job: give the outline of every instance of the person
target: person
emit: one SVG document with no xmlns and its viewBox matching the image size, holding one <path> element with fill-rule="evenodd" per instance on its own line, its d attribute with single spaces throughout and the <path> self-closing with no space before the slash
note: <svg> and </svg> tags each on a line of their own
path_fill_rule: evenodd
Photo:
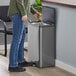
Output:
<svg viewBox="0 0 76 76">
<path fill-rule="evenodd" d="M 22 72 L 26 70 L 24 67 L 30 65 L 30 63 L 25 60 L 24 55 L 24 39 L 25 41 L 26 32 L 24 22 L 28 21 L 27 20 L 27 18 L 29 10 L 29 0 L 10 0 L 9 8 L 8 11 L 8 15 L 11 19 L 13 24 L 13 35 L 10 49 L 9 64 L 8 70 L 11 72 Z"/>
</svg>

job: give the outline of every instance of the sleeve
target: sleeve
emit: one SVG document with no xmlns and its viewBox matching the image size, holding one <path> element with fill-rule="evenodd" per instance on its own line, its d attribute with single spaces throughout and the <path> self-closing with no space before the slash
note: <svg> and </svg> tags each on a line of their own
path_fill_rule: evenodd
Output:
<svg viewBox="0 0 76 76">
<path fill-rule="evenodd" d="M 24 4 L 24 0 L 16 0 L 17 6 L 17 7 L 19 10 L 22 16 L 23 16 L 27 14 L 26 8 L 24 7 L 27 7 L 27 3 L 29 2 L 25 3 Z"/>
<path fill-rule="evenodd" d="M 33 14 L 37 13 L 31 8 L 30 7 L 30 12 Z"/>
</svg>

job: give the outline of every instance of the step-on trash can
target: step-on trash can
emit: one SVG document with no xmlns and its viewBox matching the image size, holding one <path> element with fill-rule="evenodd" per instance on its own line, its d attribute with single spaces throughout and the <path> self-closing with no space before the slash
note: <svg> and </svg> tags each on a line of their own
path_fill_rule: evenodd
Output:
<svg viewBox="0 0 76 76">
<path fill-rule="evenodd" d="M 44 67 L 55 66 L 55 54 L 56 56 L 55 51 L 55 47 L 56 49 L 55 44 L 56 44 L 55 41 L 55 24 L 52 22 L 48 23 L 50 22 L 47 23 L 48 20 L 46 22 L 45 20 L 42 22 L 36 22 L 32 21 L 34 22 L 28 24 L 28 59 L 31 63 L 31 61 L 36 63 L 36 66 L 39 67 Z M 49 19 L 48 17 L 50 16 L 48 13 L 49 16 L 47 16 L 47 19 Z M 50 12 L 50 10 L 49 10 L 46 12 Z M 46 9 L 49 9 L 47 6 Z M 45 16 L 44 18 L 46 18 Z M 46 11 L 45 9 L 44 10 Z M 44 15 L 44 12 L 43 13 Z M 52 16 L 53 18 L 53 15 Z"/>
<path fill-rule="evenodd" d="M 28 28 L 28 58 L 30 59 L 27 59 L 31 62 L 32 61 L 37 63 L 35 64 L 39 67 L 42 67 L 55 66 L 55 55 L 54 57 L 55 53 L 55 28 L 54 27 L 49 25 L 50 24 L 46 24 L 39 22 L 41 23 L 29 23 Z"/>
</svg>

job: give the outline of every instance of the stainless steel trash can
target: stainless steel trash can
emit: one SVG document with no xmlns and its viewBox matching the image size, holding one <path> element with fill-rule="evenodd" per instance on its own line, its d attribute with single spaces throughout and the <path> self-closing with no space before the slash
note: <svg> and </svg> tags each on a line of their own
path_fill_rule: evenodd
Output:
<svg viewBox="0 0 76 76">
<path fill-rule="evenodd" d="M 27 60 L 36 62 L 36 64 L 38 67 L 42 67 L 55 66 L 55 28 L 53 24 L 48 24 L 40 22 L 37 23 L 35 22 L 31 23 L 29 23 L 28 26 L 28 57 L 29 59 Z"/>
</svg>

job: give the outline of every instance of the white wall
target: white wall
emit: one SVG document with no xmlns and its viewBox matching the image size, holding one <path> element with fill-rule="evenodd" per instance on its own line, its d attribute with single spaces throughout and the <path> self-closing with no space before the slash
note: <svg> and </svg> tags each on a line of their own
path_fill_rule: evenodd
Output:
<svg viewBox="0 0 76 76">
<path fill-rule="evenodd" d="M 9 1 L 11 0 L 0 0 L 0 6 L 9 5 Z"/>
<path fill-rule="evenodd" d="M 33 4 L 35 0 L 30 0 L 30 4 Z"/>
<path fill-rule="evenodd" d="M 4 6 L 9 5 L 10 0 L 0 0 L 0 6 Z M 34 0 L 30 0 L 30 4 L 33 4 L 34 2 Z"/>
</svg>

